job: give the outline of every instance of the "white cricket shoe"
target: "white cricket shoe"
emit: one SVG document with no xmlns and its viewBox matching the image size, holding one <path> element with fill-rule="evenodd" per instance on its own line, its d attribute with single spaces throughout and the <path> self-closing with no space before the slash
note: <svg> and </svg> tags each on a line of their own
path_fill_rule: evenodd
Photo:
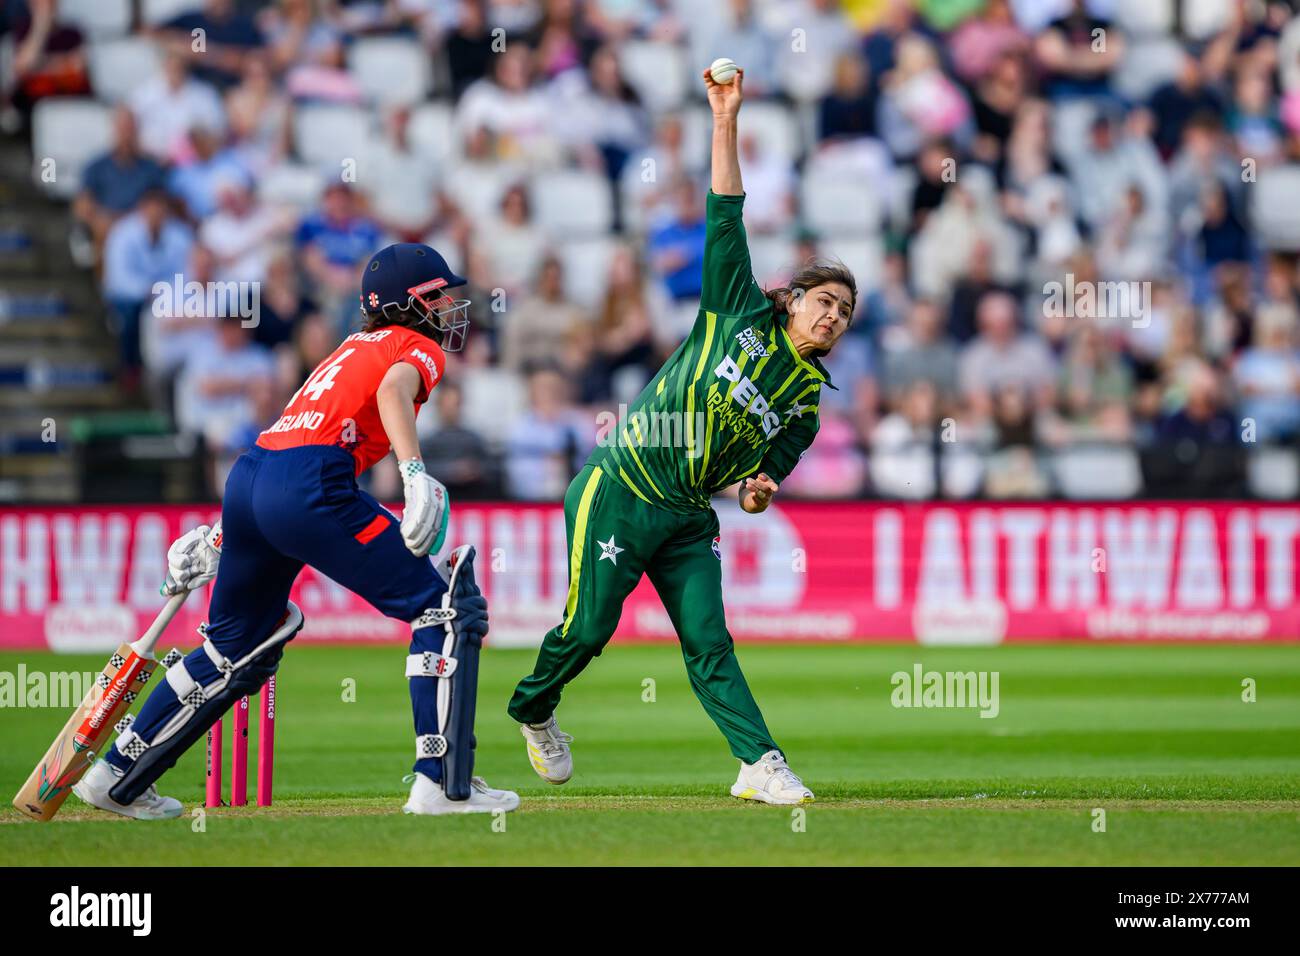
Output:
<svg viewBox="0 0 1300 956">
<path fill-rule="evenodd" d="M 553 714 L 545 723 L 538 725 L 523 723 L 520 728 L 526 742 L 529 761 L 540 777 L 550 783 L 558 785 L 566 782 L 572 777 L 573 765 L 569 744 L 573 738 L 559 729 L 556 719 Z"/>
<path fill-rule="evenodd" d="M 118 804 L 109 795 L 110 790 L 123 775 L 122 771 L 103 759 L 97 759 L 89 770 L 73 788 L 73 792 L 83 801 L 97 808 L 140 820 L 167 819 L 179 817 L 183 811 L 182 803 L 174 798 L 160 796 L 155 786 L 151 785 L 129 806 Z"/>
<path fill-rule="evenodd" d="M 789 767 L 779 750 L 771 750 L 763 755 L 757 763 L 747 764 L 742 761 L 738 779 L 731 789 L 731 794 L 738 798 L 783 805 L 814 802 L 814 794 Z"/>
<path fill-rule="evenodd" d="M 453 800 L 447 797 L 441 784 L 418 772 L 404 778 L 404 782 L 413 780 L 410 796 L 402 811 L 408 814 L 433 815 L 464 813 L 489 813 L 499 810 L 508 812 L 517 808 L 521 802 L 518 794 L 512 791 L 491 789 L 481 777 L 472 777 L 470 796 L 464 800 Z"/>
</svg>

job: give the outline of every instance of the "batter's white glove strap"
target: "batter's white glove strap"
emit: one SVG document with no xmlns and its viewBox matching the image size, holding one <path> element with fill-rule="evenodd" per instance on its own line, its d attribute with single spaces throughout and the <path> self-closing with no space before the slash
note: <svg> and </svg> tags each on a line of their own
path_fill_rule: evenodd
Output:
<svg viewBox="0 0 1300 956">
<path fill-rule="evenodd" d="M 407 547 L 415 556 L 423 557 L 440 549 L 446 538 L 450 508 L 449 500 L 445 487 L 426 472 L 423 462 L 418 459 L 407 459 L 398 463 L 404 486 L 405 507 L 399 529 Z"/>
<path fill-rule="evenodd" d="M 161 589 L 162 594 L 172 595 L 201 588 L 213 580 L 217 573 L 221 550 L 222 533 L 220 520 L 213 526 L 202 525 L 186 533 L 172 543 L 167 554 L 168 567 L 166 579 Z"/>
</svg>

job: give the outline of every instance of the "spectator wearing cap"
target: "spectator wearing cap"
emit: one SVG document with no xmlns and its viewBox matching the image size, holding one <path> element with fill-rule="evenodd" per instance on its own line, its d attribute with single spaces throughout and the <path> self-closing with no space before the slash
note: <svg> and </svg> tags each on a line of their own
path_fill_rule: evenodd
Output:
<svg viewBox="0 0 1300 956">
<path fill-rule="evenodd" d="M 118 220 L 108 231 L 105 242 L 102 287 L 110 312 L 109 319 L 120 336 L 122 364 L 129 375 L 137 374 L 141 364 L 140 339 L 140 312 L 153 297 L 155 283 L 174 283 L 176 275 L 184 273 L 193 238 L 190 229 L 172 214 L 166 193 L 153 188 L 144 194 L 136 211 Z"/>
<path fill-rule="evenodd" d="M 89 230 L 97 250 L 101 246 L 110 227 L 122 216 L 132 211 L 148 191 L 161 188 L 166 180 L 162 164 L 141 151 L 135 117 L 127 107 L 119 106 L 113 112 L 113 141 L 110 150 L 90 163 L 83 173 L 81 191 L 75 199 L 73 209 L 75 217 Z"/>
</svg>

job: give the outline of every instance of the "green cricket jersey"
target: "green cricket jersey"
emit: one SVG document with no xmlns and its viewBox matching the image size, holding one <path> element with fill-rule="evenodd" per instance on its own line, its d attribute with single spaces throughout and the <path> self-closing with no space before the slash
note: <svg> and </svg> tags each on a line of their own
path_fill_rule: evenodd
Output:
<svg viewBox="0 0 1300 956">
<path fill-rule="evenodd" d="M 820 361 L 802 359 L 753 276 L 742 213 L 744 196 L 721 196 L 708 193 L 701 307 L 691 332 L 613 428 L 604 433 L 589 460 L 648 503 L 684 514 L 708 508 L 710 495 L 739 480 L 763 472 L 779 483 L 788 476 L 817 433 L 820 388 L 831 383 Z"/>
</svg>

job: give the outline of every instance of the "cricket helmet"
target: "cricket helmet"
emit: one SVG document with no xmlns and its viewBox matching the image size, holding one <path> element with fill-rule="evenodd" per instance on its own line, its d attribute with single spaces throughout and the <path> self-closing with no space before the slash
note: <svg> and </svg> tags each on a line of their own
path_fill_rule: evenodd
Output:
<svg viewBox="0 0 1300 956">
<path fill-rule="evenodd" d="M 361 310 L 368 316 L 376 313 L 395 318 L 390 311 L 397 313 L 415 312 L 419 322 L 428 323 L 435 331 L 435 337 L 444 351 L 458 351 L 463 347 L 469 322 L 469 299 L 452 299 L 446 290 L 465 285 L 467 280 L 451 271 L 442 255 L 429 246 L 418 243 L 396 243 L 379 250 L 368 262 L 362 275 Z"/>
</svg>

